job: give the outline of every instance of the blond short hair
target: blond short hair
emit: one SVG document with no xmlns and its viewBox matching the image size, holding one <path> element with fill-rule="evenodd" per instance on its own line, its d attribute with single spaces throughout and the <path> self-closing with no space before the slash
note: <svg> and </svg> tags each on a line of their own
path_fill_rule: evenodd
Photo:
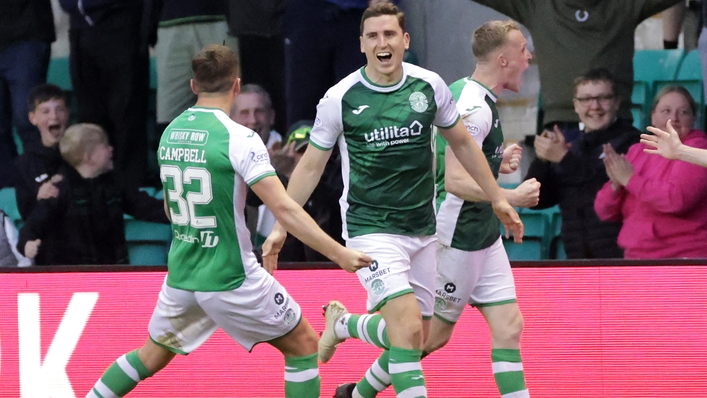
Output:
<svg viewBox="0 0 707 398">
<path fill-rule="evenodd" d="M 79 123 L 71 126 L 67 129 L 64 136 L 59 143 L 59 147 L 61 155 L 72 167 L 77 167 L 82 163 L 85 155 L 92 153 L 98 145 L 104 144 L 108 144 L 108 138 L 103 128 L 98 125 L 90 123 Z"/>
<path fill-rule="evenodd" d="M 521 31 L 520 26 L 517 22 L 510 20 L 505 21 L 495 20 L 485 23 L 475 30 L 473 34 L 472 50 L 475 57 L 481 61 L 487 61 L 490 53 L 508 43 L 509 33 L 514 30 Z"/>
</svg>

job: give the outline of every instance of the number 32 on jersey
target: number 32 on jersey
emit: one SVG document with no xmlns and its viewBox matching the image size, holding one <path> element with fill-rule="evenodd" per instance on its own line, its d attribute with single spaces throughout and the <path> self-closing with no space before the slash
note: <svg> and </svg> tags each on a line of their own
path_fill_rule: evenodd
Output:
<svg viewBox="0 0 707 398">
<path fill-rule="evenodd" d="M 213 198 L 211 175 L 207 169 L 202 167 L 187 167 L 182 171 L 178 166 L 170 165 L 162 165 L 160 169 L 160 177 L 163 182 L 167 182 L 170 178 L 172 181 L 173 189 L 168 189 L 166 193 L 167 199 L 177 205 L 178 211 L 175 211 L 171 205 L 169 209 L 172 222 L 180 226 L 190 226 L 197 229 L 216 228 L 217 222 L 215 216 L 196 216 L 196 206 L 209 204 Z M 184 185 L 189 185 L 195 182 L 195 179 L 199 181 L 200 191 L 187 191 L 185 196 Z"/>
</svg>

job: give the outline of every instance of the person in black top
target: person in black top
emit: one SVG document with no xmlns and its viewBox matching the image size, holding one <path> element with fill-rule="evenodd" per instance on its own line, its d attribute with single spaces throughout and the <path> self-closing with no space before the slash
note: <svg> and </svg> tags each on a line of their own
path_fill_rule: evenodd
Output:
<svg viewBox="0 0 707 398">
<path fill-rule="evenodd" d="M 107 136 L 100 126 L 93 124 L 77 124 L 68 128 L 60 143 L 60 151 L 66 163 L 58 171 L 64 177 L 57 184 L 59 194 L 55 197 L 39 200 L 21 229 L 17 249 L 28 258 L 34 258 L 36 265 L 122 264 L 129 263 L 123 215 L 127 213 L 140 220 L 165 223 L 169 222 L 164 210 L 163 202 L 133 187 L 124 185 L 113 171 L 112 148 L 109 144 Z"/>
<path fill-rule="evenodd" d="M 0 4 L 0 88 L 0 151 L 0 188 L 11 186 L 13 181 L 12 163 L 20 151 L 13 140 L 13 126 L 25 150 L 31 144 L 40 141 L 35 128 L 27 119 L 27 110 L 26 100 L 32 88 L 46 81 L 51 52 L 51 44 L 56 38 L 51 0 L 2 0 Z"/>
<path fill-rule="evenodd" d="M 617 117 L 620 101 L 615 90 L 616 85 L 613 77 L 606 69 L 594 69 L 575 79 L 574 108 L 581 121 L 578 137 L 570 143 L 556 125 L 553 131 L 547 130 L 535 138 L 536 159 L 531 164 L 525 179 L 536 178 L 541 184 L 539 204 L 532 209 L 543 209 L 559 204 L 562 217 L 561 235 L 568 258 L 623 258 L 623 252 L 616 243 L 621 223 L 600 221 L 594 210 L 595 195 L 608 179 L 603 162 L 603 144 L 610 143 L 617 153 L 626 153 L 629 147 L 640 140 L 640 132 L 628 122 Z"/>
<path fill-rule="evenodd" d="M 62 178 L 56 174 L 63 162 L 58 147 L 67 127 L 70 113 L 63 90 L 53 84 L 42 84 L 34 87 L 28 98 L 29 120 L 40 132 L 40 143 L 30 145 L 26 147 L 24 153 L 15 159 L 13 176 L 17 205 L 22 219 L 26 219 L 36 204 L 37 200 L 58 196 L 58 190 L 55 184 Z"/>
</svg>

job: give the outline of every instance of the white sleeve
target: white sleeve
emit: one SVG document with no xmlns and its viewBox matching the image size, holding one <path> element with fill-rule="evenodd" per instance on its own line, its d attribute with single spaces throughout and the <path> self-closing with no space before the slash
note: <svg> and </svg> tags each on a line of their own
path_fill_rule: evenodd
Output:
<svg viewBox="0 0 707 398">
<path fill-rule="evenodd" d="M 492 115 L 489 108 L 485 106 L 482 107 L 476 106 L 469 111 L 462 113 L 462 121 L 467 130 L 472 136 L 478 145 L 482 148 L 485 137 L 490 133 Z"/>
<path fill-rule="evenodd" d="M 435 94 L 435 102 L 437 105 L 437 110 L 433 124 L 442 128 L 450 128 L 457 122 L 460 116 L 451 92 L 448 87 L 440 77 L 436 76 L 430 83 L 433 87 Z"/>
<path fill-rule="evenodd" d="M 250 134 L 244 137 L 243 135 L 237 136 L 236 132 L 232 134 L 229 146 L 229 158 L 235 170 L 243 179 L 249 185 L 250 185 L 269 175 L 275 175 L 275 170 L 271 164 L 268 151 L 261 139 L 257 134 Z"/>
<path fill-rule="evenodd" d="M 318 148 L 322 150 L 330 150 L 335 146 L 338 138 L 343 131 L 343 126 L 341 110 L 341 97 L 331 95 L 331 88 L 320 101 L 317 106 L 317 112 L 313 127 L 310 133 L 310 142 Z"/>
</svg>

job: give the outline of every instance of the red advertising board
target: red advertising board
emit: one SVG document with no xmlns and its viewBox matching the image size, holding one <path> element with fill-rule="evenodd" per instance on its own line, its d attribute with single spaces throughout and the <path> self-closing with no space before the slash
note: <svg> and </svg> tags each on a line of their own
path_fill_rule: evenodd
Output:
<svg viewBox="0 0 707 398">
<path fill-rule="evenodd" d="M 606 266 L 596 267 L 514 268 L 520 306 L 525 320 L 522 352 L 528 388 L 534 398 L 569 397 L 707 397 L 707 317 L 707 266 Z M 147 337 L 147 325 L 165 272 L 130 272 L 0 273 L 0 397 L 83 397 L 107 367 L 120 355 L 140 346 Z M 263 343 L 248 354 L 219 330 L 204 346 L 188 356 L 178 356 L 166 369 L 140 384 L 130 397 L 283 397 L 283 357 Z M 451 344 L 423 361 L 430 397 L 499 397 L 491 372 L 489 331 L 476 310 L 469 308 L 456 328 Z M 316 330 L 322 330 L 321 305 L 336 297 L 354 312 L 364 311 L 365 296 L 355 277 L 339 270 L 318 270 L 279 270 L 276 275 L 298 302 Z M 358 380 L 380 351 L 357 340 L 344 342 L 330 363 L 321 365 L 322 397 L 329 397 L 338 383 Z M 394 397 L 392 389 L 378 396 Z"/>
</svg>

